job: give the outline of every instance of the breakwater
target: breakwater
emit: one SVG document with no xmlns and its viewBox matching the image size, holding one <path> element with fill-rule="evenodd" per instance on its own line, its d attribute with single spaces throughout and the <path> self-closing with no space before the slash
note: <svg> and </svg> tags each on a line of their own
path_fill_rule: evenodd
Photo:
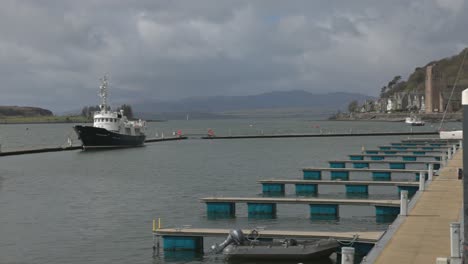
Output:
<svg viewBox="0 0 468 264">
<path fill-rule="evenodd" d="M 204 139 L 236 139 L 269 138 L 295 138 L 318 137 L 358 137 L 381 136 L 401 136 L 432 135 L 437 135 L 440 133 L 436 131 L 429 131 L 427 132 L 380 132 L 358 133 L 342 133 L 320 134 L 284 134 L 270 135 L 266 134 L 260 135 L 249 135 L 227 136 L 204 136 L 200 138 Z"/>
<path fill-rule="evenodd" d="M 0 156 L 11 156 L 15 155 L 32 154 L 40 153 L 53 152 L 70 151 L 83 149 L 83 146 L 79 145 L 75 145 L 77 146 L 68 146 L 50 147 L 34 148 L 28 149 L 16 150 L 0 152 Z M 184 140 L 188 138 L 186 137 L 171 137 L 167 138 L 152 138 L 145 140 L 145 143 L 151 143 L 167 141 L 173 141 Z"/>
</svg>

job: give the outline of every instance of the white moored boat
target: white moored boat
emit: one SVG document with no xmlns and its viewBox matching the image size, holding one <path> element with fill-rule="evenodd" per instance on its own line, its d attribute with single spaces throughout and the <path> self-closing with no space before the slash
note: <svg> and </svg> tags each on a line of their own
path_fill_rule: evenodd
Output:
<svg viewBox="0 0 468 264">
<path fill-rule="evenodd" d="M 410 116 L 412 117 L 408 117 L 405 119 L 405 123 L 408 124 L 412 125 L 413 126 L 424 126 L 425 124 L 425 122 L 420 119 L 421 118 L 414 116 Z"/>
<path fill-rule="evenodd" d="M 144 144 L 145 138 L 145 130 L 146 122 L 141 120 L 135 121 L 128 120 L 123 110 L 117 111 L 111 111 L 107 104 L 107 90 L 108 84 L 107 79 L 105 76 L 100 87 L 100 95 L 101 99 L 100 110 L 94 113 L 93 126 L 84 126 L 78 125 L 73 127 L 83 144 L 83 148 L 107 148 L 140 146 Z"/>
</svg>

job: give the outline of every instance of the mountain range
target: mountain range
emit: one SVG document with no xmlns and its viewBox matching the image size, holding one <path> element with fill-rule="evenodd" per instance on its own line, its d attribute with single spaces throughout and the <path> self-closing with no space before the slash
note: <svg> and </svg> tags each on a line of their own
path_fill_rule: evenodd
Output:
<svg viewBox="0 0 468 264">
<path fill-rule="evenodd" d="M 261 116 L 284 116 L 284 114 L 297 116 L 301 113 L 304 115 L 318 115 L 327 114 L 341 110 L 345 110 L 350 102 L 354 100 L 362 102 L 373 97 L 356 93 L 338 92 L 323 94 L 317 94 L 308 92 L 301 90 L 295 90 L 291 91 L 281 91 L 269 92 L 256 95 L 240 96 L 221 96 L 193 97 L 176 101 L 149 101 L 137 102 L 132 104 L 133 110 L 138 113 L 144 118 L 154 119 L 163 118 L 161 119 L 185 118 L 187 113 L 202 119 L 204 115 L 208 118 L 219 117 L 233 117 L 255 115 L 261 114 Z"/>
</svg>

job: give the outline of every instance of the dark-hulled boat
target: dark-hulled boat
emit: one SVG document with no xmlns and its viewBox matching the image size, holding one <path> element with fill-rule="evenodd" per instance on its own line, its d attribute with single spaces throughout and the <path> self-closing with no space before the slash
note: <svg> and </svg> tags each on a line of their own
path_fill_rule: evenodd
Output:
<svg viewBox="0 0 468 264">
<path fill-rule="evenodd" d="M 226 240 L 220 244 L 213 245 L 212 249 L 214 253 L 223 253 L 228 261 L 236 261 L 257 260 L 264 261 L 287 260 L 291 261 L 320 259 L 329 257 L 332 253 L 336 252 L 340 245 L 338 241 L 333 239 L 322 239 L 315 241 L 297 241 L 294 239 L 288 239 L 281 241 L 263 241 L 257 240 L 258 236 L 258 231 L 252 231 L 257 232 L 257 236 L 250 240 L 249 236 L 245 237 L 241 229 L 237 230 L 231 230 Z"/>
<path fill-rule="evenodd" d="M 109 148 L 130 147 L 143 146 L 146 137 L 145 130 L 146 122 L 141 120 L 135 121 L 128 120 L 123 110 L 111 112 L 107 104 L 107 94 L 108 82 L 105 76 L 100 87 L 100 96 L 101 98 L 100 111 L 94 113 L 93 122 L 93 126 L 84 126 L 80 125 L 74 126 L 74 129 L 82 143 L 84 149 L 95 148 Z"/>
</svg>

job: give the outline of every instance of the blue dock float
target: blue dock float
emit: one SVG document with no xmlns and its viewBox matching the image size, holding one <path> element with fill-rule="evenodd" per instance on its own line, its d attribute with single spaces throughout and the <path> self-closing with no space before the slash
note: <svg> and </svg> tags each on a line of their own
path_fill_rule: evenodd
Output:
<svg viewBox="0 0 468 264">
<path fill-rule="evenodd" d="M 212 202 L 208 202 L 206 203 L 207 209 L 207 214 L 208 218 L 212 219 L 223 218 L 234 218 L 236 213 L 235 203 L 229 202 L 224 202 L 226 203 L 220 202 L 216 202 L 210 203 Z"/>
<path fill-rule="evenodd" d="M 382 172 L 376 171 L 378 172 L 372 172 L 372 179 L 375 181 L 391 181 L 391 172 Z"/>
<path fill-rule="evenodd" d="M 331 180 L 339 180 L 348 181 L 349 179 L 349 171 L 331 171 Z"/>
<path fill-rule="evenodd" d="M 248 207 L 248 217 L 251 218 L 257 218 L 271 219 L 276 218 L 276 215 L 277 207 L 276 203 L 247 203 Z"/>
<path fill-rule="evenodd" d="M 318 193 L 318 184 L 316 183 L 295 183 L 295 185 L 296 195 L 301 196 L 316 196 Z"/>
<path fill-rule="evenodd" d="M 284 195 L 285 193 L 285 186 L 284 184 L 272 183 L 266 183 L 262 185 L 263 191 L 263 193 L 269 195 Z"/>
<path fill-rule="evenodd" d="M 166 251 L 192 251 L 200 253 L 203 253 L 204 249 L 203 248 L 203 237 L 197 236 L 180 236 L 164 235 L 163 238 L 163 249 Z"/>
<path fill-rule="evenodd" d="M 310 219 L 313 220 L 338 220 L 339 218 L 339 206 L 336 204 L 309 204 L 310 210 Z"/>
<path fill-rule="evenodd" d="M 395 207 L 383 206 L 376 206 L 376 221 L 381 223 L 386 222 L 393 222 L 396 217 L 400 212 L 400 208 Z"/>
<path fill-rule="evenodd" d="M 305 171 L 304 169 L 303 174 L 303 178 L 306 180 L 321 180 L 322 178 L 322 171 L 320 170 L 311 170 Z"/>
<path fill-rule="evenodd" d="M 368 188 L 369 190 L 368 185 L 351 185 L 347 184 L 349 185 L 345 185 L 346 190 L 346 194 L 349 196 L 356 197 L 364 197 L 368 196 L 369 193 Z"/>
<path fill-rule="evenodd" d="M 400 204 L 400 200 L 380 200 L 358 199 L 330 199 L 308 198 L 275 198 L 255 197 L 251 198 L 237 197 L 209 197 L 205 198 L 202 198 L 201 201 L 207 203 L 207 210 L 215 208 L 208 206 L 217 203 L 227 204 L 244 203 L 248 204 L 248 216 L 252 218 L 276 218 L 276 204 L 305 204 L 309 205 L 310 211 L 310 218 L 314 220 L 319 219 L 339 219 L 339 205 L 351 205 L 374 206 L 376 210 L 377 221 L 387 220 L 398 215 Z M 221 207 L 222 211 L 219 213 L 224 213 L 225 208 Z"/>
<path fill-rule="evenodd" d="M 260 180 L 257 182 L 263 185 L 267 184 L 280 184 L 284 186 L 290 184 L 295 186 L 295 194 L 298 196 L 317 196 L 319 192 L 319 185 L 336 185 L 345 186 L 347 195 L 354 196 L 360 196 L 365 197 L 369 192 L 369 186 L 381 186 L 398 187 L 398 196 L 401 190 L 408 190 L 411 196 L 419 189 L 419 182 L 415 181 L 389 181 L 389 178 L 385 177 L 390 175 L 385 174 L 383 179 L 377 181 L 375 177 L 373 181 L 353 181 L 331 180 L 292 180 L 278 179 Z M 268 195 L 268 193 L 263 192 L 264 195 Z M 387 173 L 385 172 L 376 172 L 378 173 Z"/>
<path fill-rule="evenodd" d="M 345 163 L 343 162 L 331 162 L 333 161 L 329 162 L 330 168 L 345 168 Z"/>
</svg>

